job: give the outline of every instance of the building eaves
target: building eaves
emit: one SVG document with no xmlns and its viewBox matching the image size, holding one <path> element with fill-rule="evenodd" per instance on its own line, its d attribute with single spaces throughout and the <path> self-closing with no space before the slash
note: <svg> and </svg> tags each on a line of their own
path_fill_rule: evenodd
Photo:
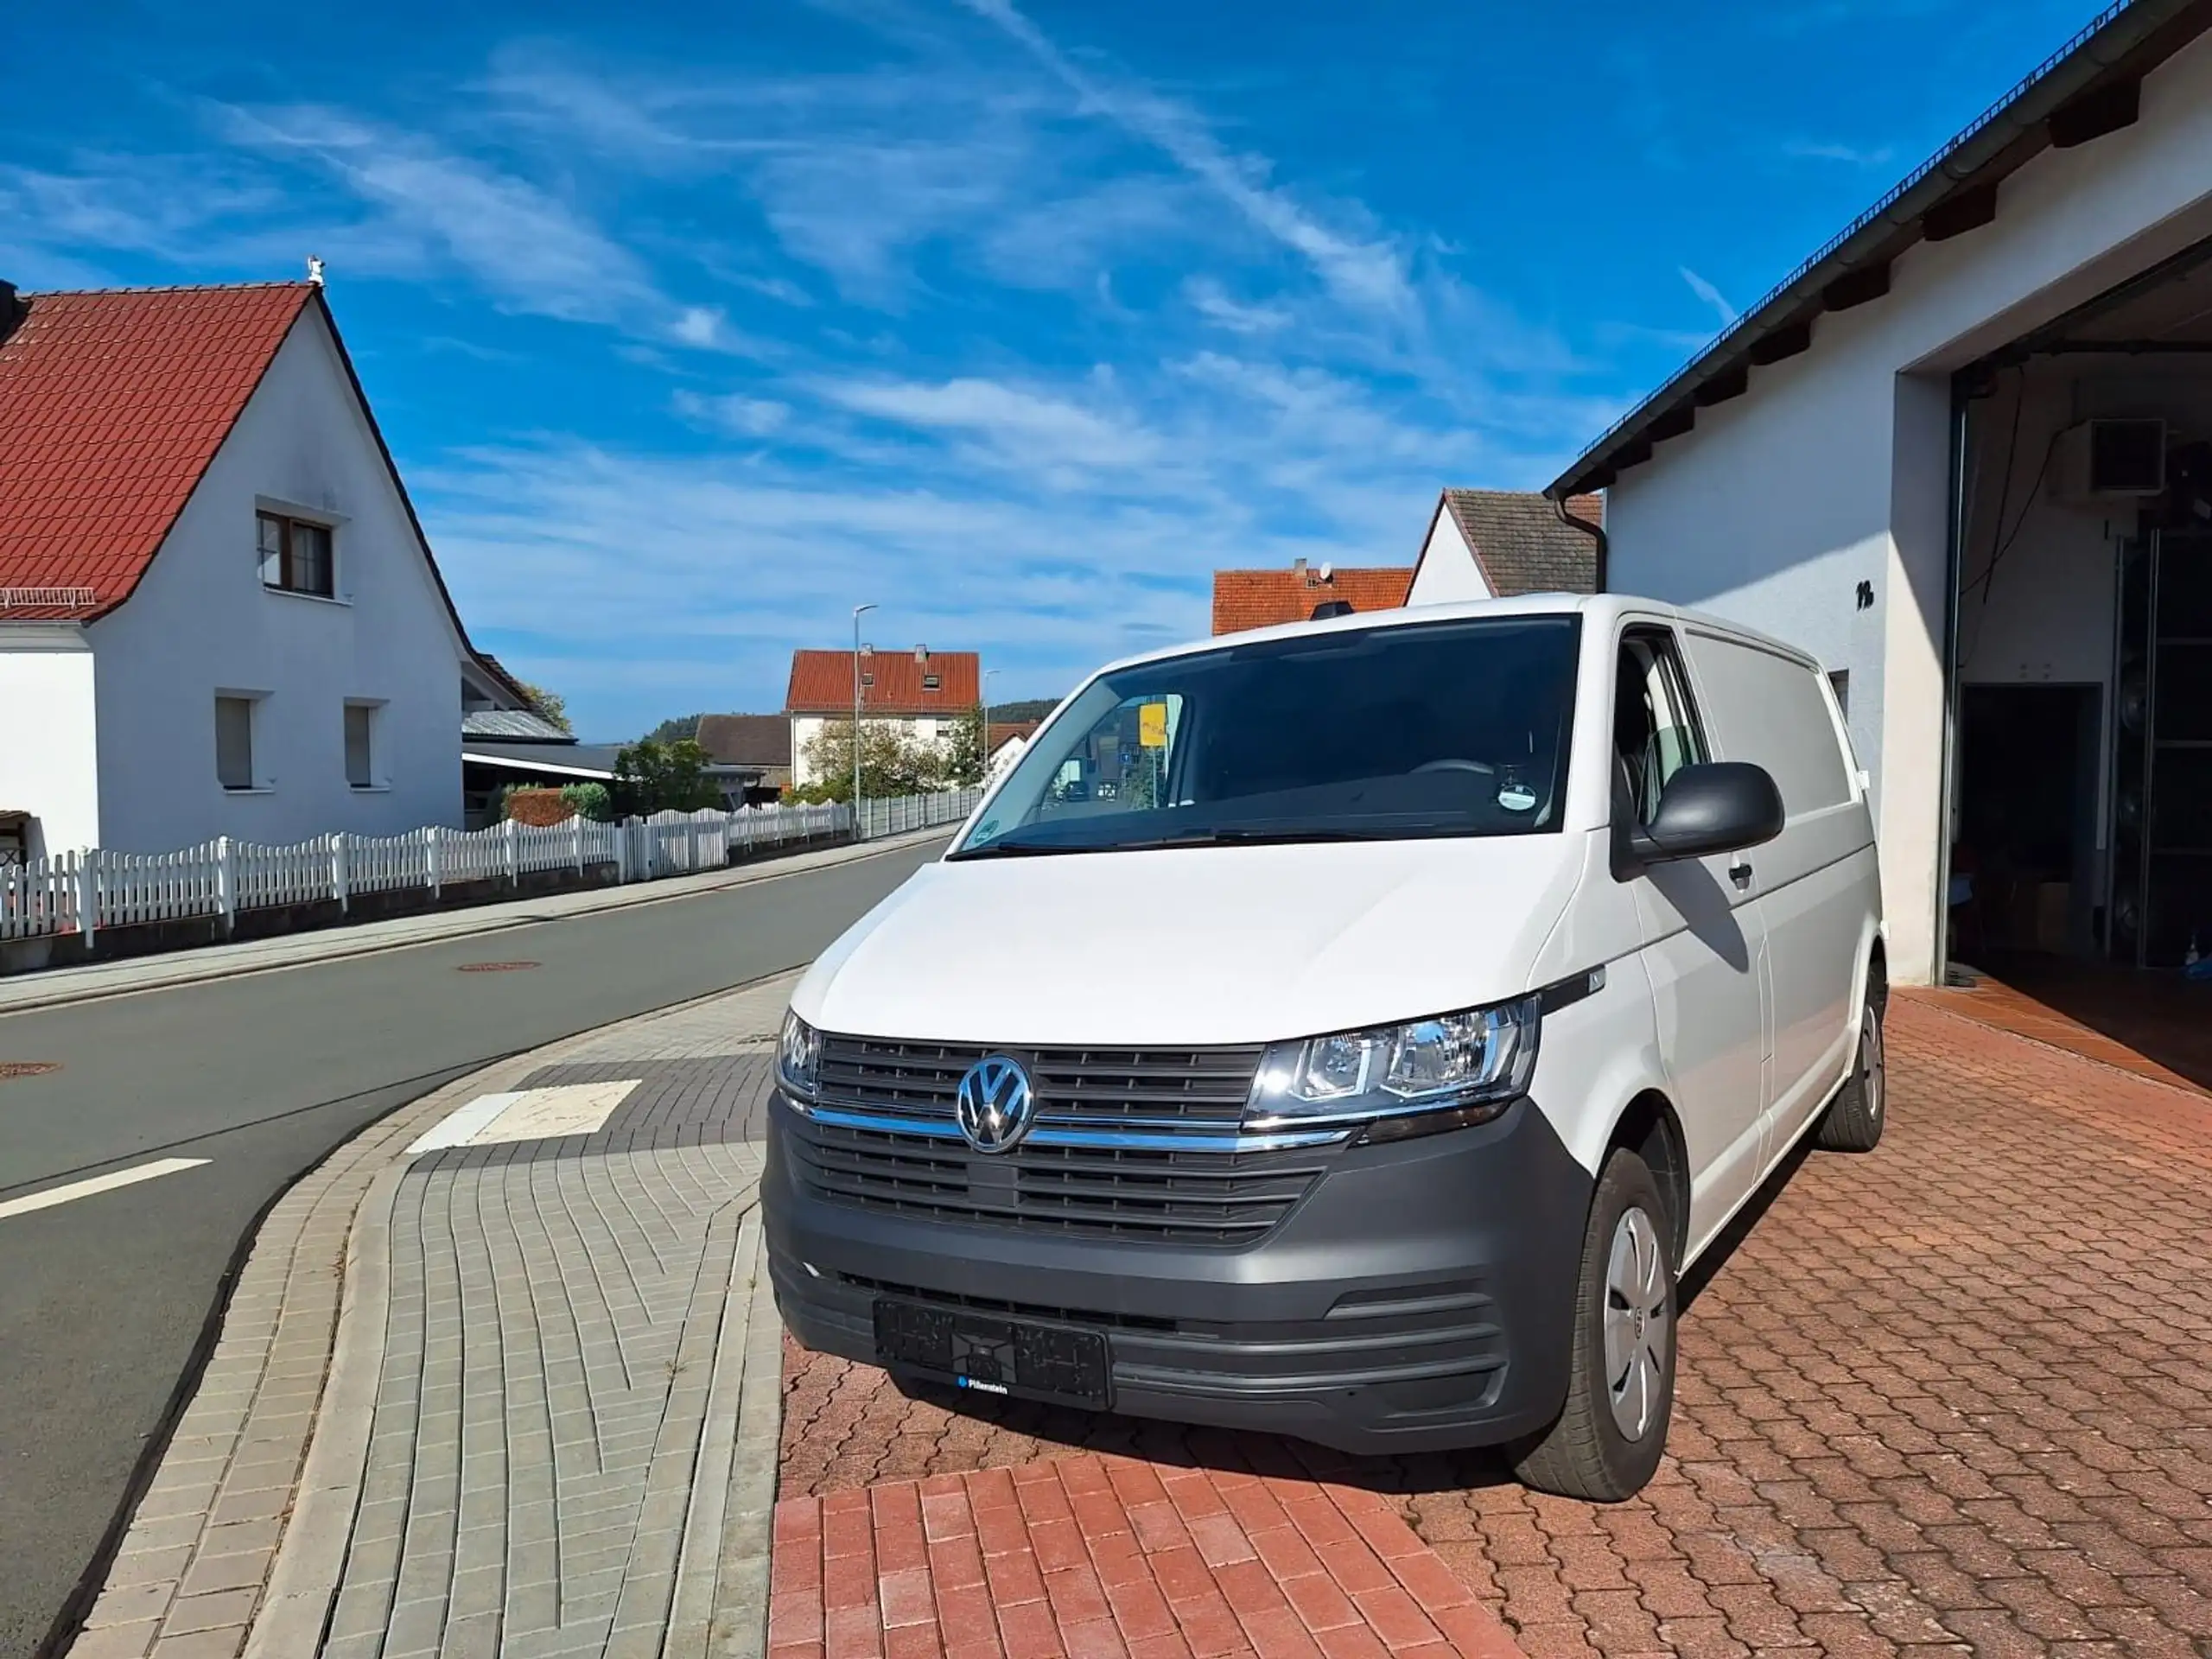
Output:
<svg viewBox="0 0 2212 1659">
<path fill-rule="evenodd" d="M 2047 148 L 2073 146 L 2133 123 L 2141 79 L 2212 25 L 2212 0 L 2121 0 L 2106 10 L 1722 332 L 1669 380 L 1604 433 L 1544 493 L 1556 499 L 1604 489 L 1622 472 L 1650 458 L 1655 444 L 1692 430 L 1698 410 L 1746 392 L 1751 371 L 1808 350 L 1819 316 L 1879 300 L 1889 292 L 1891 264 L 1915 244 L 1965 233 L 1993 219 L 2000 182 Z"/>
</svg>

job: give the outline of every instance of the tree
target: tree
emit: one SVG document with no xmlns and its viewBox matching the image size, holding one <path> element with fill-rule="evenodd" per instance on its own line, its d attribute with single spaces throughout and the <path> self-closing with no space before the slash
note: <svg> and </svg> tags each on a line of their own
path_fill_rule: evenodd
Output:
<svg viewBox="0 0 2212 1659">
<path fill-rule="evenodd" d="M 944 786 L 963 787 L 982 781 L 988 761 L 988 751 L 982 710 L 978 708 L 960 717 L 944 741 Z"/>
<path fill-rule="evenodd" d="M 537 713 L 565 734 L 572 734 L 572 729 L 565 711 L 565 700 L 560 694 L 543 689 L 527 682 L 517 681 L 516 684 Z"/>
<path fill-rule="evenodd" d="M 683 739 L 667 745 L 648 739 L 619 751 L 616 761 L 613 807 L 618 816 L 649 816 L 663 810 L 688 811 L 721 805 L 720 787 L 706 775 L 707 757 L 696 741 Z"/>
<path fill-rule="evenodd" d="M 700 721 L 704 717 L 702 714 L 693 714 L 664 720 L 645 734 L 644 740 L 665 745 L 696 737 Z"/>
<path fill-rule="evenodd" d="M 901 722 L 864 721 L 861 729 L 860 759 L 862 791 L 869 799 L 931 792 L 946 787 L 950 772 L 945 744 L 922 742 L 912 737 Z M 808 770 L 820 781 L 792 793 L 795 800 L 847 802 L 851 799 L 854 757 L 851 721 L 829 721 L 808 741 L 804 753 Z"/>
<path fill-rule="evenodd" d="M 993 724 L 1040 721 L 1058 707 L 1060 698 L 1042 698 L 992 703 L 988 710 Z"/>
</svg>

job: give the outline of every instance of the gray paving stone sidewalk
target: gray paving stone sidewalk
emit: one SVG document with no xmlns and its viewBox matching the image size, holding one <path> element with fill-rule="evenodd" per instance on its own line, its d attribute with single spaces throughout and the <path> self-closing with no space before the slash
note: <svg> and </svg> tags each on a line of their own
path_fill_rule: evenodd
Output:
<svg viewBox="0 0 2212 1659">
<path fill-rule="evenodd" d="M 374 1287 L 326 1382 L 331 1309 L 320 1306 L 296 1335 L 270 1343 L 261 1327 L 294 1316 L 283 1285 L 259 1286 L 224 1343 L 261 1363 L 254 1399 L 196 1401 L 187 1424 L 254 1441 L 160 1474 L 75 1659 L 326 1655 L 334 1659 L 759 1655 L 765 1644 L 767 1559 L 780 1409 L 779 1335 L 761 1255 L 756 1202 L 772 1037 L 791 982 L 786 978 L 569 1042 L 396 1120 L 384 1138 L 385 1173 L 359 1205 L 347 1292 Z M 634 1085 L 593 1133 L 437 1149 L 392 1167 L 398 1147 L 476 1094 L 585 1083 Z M 327 1215 L 291 1249 L 315 1250 L 326 1301 L 338 1275 Z M 346 1398 L 361 1447 L 346 1458 Z"/>
</svg>

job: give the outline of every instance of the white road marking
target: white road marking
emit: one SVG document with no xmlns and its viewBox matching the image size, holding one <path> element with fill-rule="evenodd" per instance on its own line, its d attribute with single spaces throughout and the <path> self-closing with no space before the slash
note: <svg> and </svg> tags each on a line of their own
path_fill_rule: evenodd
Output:
<svg viewBox="0 0 2212 1659">
<path fill-rule="evenodd" d="M 410 1145 L 407 1155 L 411 1157 L 429 1151 L 469 1144 L 475 1134 L 520 1097 L 517 1093 L 508 1092 L 485 1095 L 459 1108 Z"/>
<path fill-rule="evenodd" d="M 485 1095 L 456 1109 L 409 1147 L 409 1156 L 440 1149 L 588 1134 L 598 1131 L 641 1080 L 634 1079 L 592 1084 L 558 1085 Z"/>
<path fill-rule="evenodd" d="M 171 1158 L 158 1160 L 69 1184 L 0 1203 L 0 1219 L 46 1209 L 103 1192 L 207 1164 L 211 1160 L 202 1158 Z"/>
</svg>

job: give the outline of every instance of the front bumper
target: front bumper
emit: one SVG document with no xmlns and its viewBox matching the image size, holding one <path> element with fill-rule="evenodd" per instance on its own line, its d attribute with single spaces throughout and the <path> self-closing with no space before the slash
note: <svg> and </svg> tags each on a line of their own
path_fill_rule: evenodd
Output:
<svg viewBox="0 0 2212 1659">
<path fill-rule="evenodd" d="M 1390 1145 L 1345 1147 L 1280 1224 L 1257 1243 L 1239 1248 L 1077 1236 L 1014 1225 L 964 1224 L 827 1200 L 804 1185 L 791 1140 L 805 1131 L 779 1098 L 772 1108 L 762 1201 L 775 1294 L 786 1326 L 810 1349 L 874 1363 L 874 1301 L 880 1294 L 1103 1331 L 1109 1345 L 1114 1409 L 1134 1415 L 1285 1433 L 1355 1452 L 1419 1450 L 1503 1442 L 1547 1427 L 1564 1402 L 1580 1254 L 1593 1184 L 1532 1103 L 1521 1101 L 1493 1123 Z"/>
</svg>

